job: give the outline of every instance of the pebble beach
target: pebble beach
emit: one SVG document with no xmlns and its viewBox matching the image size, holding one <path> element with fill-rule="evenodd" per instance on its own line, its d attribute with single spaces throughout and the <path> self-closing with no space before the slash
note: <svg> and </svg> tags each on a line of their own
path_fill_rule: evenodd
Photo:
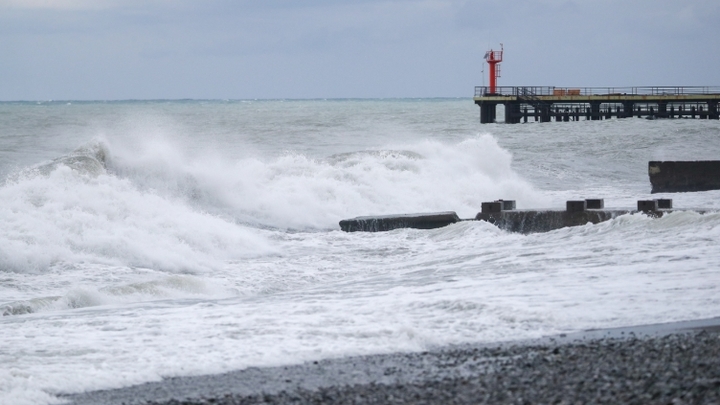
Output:
<svg viewBox="0 0 720 405">
<path fill-rule="evenodd" d="M 71 404 L 182 405 L 220 404 L 225 405 L 276 404 L 582 404 L 590 403 L 661 404 L 715 404 L 720 402 L 720 318 L 700 321 L 592 331 L 521 342 L 508 342 L 495 345 L 445 347 L 430 351 L 333 359 L 275 368 L 252 368 L 220 375 L 176 378 L 116 390 L 100 391 L 65 397 Z"/>
</svg>

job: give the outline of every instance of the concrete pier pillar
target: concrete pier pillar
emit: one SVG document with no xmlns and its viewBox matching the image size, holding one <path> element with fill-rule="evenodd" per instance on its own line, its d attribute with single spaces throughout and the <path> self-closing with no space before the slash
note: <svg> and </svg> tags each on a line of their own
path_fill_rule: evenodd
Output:
<svg viewBox="0 0 720 405">
<path fill-rule="evenodd" d="M 551 106 L 549 105 L 543 105 L 541 108 L 541 116 L 540 118 L 541 122 L 551 122 Z"/>
<path fill-rule="evenodd" d="M 504 104 L 505 108 L 505 123 L 520 123 L 521 114 L 520 109 L 520 103 L 516 102 L 509 102 Z"/>
<path fill-rule="evenodd" d="M 720 117 L 718 111 L 718 103 L 716 102 L 708 102 L 709 119 L 719 119 Z"/>
<path fill-rule="evenodd" d="M 492 103 L 483 103 L 479 104 L 480 108 L 480 122 L 484 124 L 485 123 L 494 123 L 496 119 L 496 105 L 498 104 Z"/>
<path fill-rule="evenodd" d="M 633 116 L 634 103 L 630 102 L 625 102 L 627 103 L 623 103 L 623 113 L 622 117 L 625 118 L 629 118 Z"/>
<path fill-rule="evenodd" d="M 591 116 L 591 120 L 600 120 L 601 116 L 600 111 L 600 104 L 602 103 L 596 102 L 591 102 L 590 105 Z"/>
<path fill-rule="evenodd" d="M 667 117 L 667 102 L 658 102 L 658 111 L 657 115 L 659 118 L 663 118 Z"/>
</svg>

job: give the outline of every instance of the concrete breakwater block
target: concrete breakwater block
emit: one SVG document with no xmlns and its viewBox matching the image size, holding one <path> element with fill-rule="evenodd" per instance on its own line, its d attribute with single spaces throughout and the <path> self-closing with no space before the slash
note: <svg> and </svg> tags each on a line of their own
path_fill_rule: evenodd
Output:
<svg viewBox="0 0 720 405">
<path fill-rule="evenodd" d="M 657 200 L 640 200 L 638 201 L 637 202 L 637 210 L 645 212 L 646 211 L 656 211 L 659 209 L 658 202 Z"/>
<path fill-rule="evenodd" d="M 622 209 L 606 210 L 603 199 L 587 199 L 583 200 L 572 200 L 566 201 L 566 211 L 552 210 L 527 210 L 492 212 L 482 212 L 477 214 L 475 220 L 483 220 L 493 224 L 504 230 L 513 232 L 526 233 L 546 232 L 566 227 L 579 226 L 589 223 L 595 224 L 606 221 L 625 214 L 636 212 L 641 212 L 653 217 L 659 217 L 668 212 L 672 207 L 672 199 L 638 200 L 637 205 L 637 211 Z"/>
<path fill-rule="evenodd" d="M 366 216 L 343 220 L 339 223 L 342 230 L 348 232 L 362 231 L 367 232 L 374 232 L 387 231 L 400 228 L 433 229 L 442 227 L 461 221 L 456 213 L 452 211 L 446 212 L 411 214 L 406 214 L 379 216 Z"/>
<path fill-rule="evenodd" d="M 648 172 L 652 188 L 651 193 L 674 192 L 684 192 L 703 191 L 720 189 L 720 161 L 650 161 L 648 167 Z"/>
<path fill-rule="evenodd" d="M 513 200 L 497 200 L 492 202 L 483 202 L 481 205 L 481 211 L 485 213 L 498 212 L 510 210 L 514 210 L 516 206 L 516 202 Z"/>
<path fill-rule="evenodd" d="M 586 208 L 589 209 L 604 209 L 604 199 L 586 199 Z"/>
<path fill-rule="evenodd" d="M 504 230 L 513 232 L 526 233 L 546 232 L 566 227 L 581 226 L 590 223 L 595 224 L 612 219 L 625 214 L 641 212 L 650 217 L 659 217 L 671 212 L 673 208 L 672 199 L 664 199 L 642 200 L 637 201 L 637 210 L 631 209 L 604 209 L 604 199 L 567 200 L 565 210 L 515 210 L 515 201 L 509 200 L 499 200 L 482 203 L 482 210 L 474 219 L 488 222 L 495 225 Z M 431 229 L 443 227 L 461 221 L 455 212 L 448 212 L 359 217 L 340 221 L 340 226 L 343 231 L 350 232 L 360 231 L 369 232 L 376 232 L 402 228 Z M 695 209 L 693 211 L 703 214 L 708 211 Z"/>
<path fill-rule="evenodd" d="M 581 212 L 590 209 L 604 209 L 604 199 L 586 199 L 584 200 L 570 200 L 566 202 L 566 212 Z"/>
<path fill-rule="evenodd" d="M 547 232 L 553 230 L 571 226 L 578 226 L 590 223 L 595 224 L 612 219 L 618 216 L 630 213 L 630 210 L 577 210 L 580 203 L 567 206 L 573 210 L 568 209 L 564 211 L 554 210 L 528 210 L 508 211 L 497 213 L 478 213 L 475 219 L 485 221 L 493 224 L 504 230 L 522 233 L 528 233 Z"/>
<path fill-rule="evenodd" d="M 587 208 L 587 204 L 586 200 L 572 200 L 566 202 L 566 211 L 572 213 L 585 211 Z"/>
</svg>

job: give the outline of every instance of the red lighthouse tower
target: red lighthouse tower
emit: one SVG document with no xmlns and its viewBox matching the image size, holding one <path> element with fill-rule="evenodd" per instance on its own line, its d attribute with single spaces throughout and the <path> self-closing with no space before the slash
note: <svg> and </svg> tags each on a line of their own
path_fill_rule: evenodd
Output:
<svg viewBox="0 0 720 405">
<path fill-rule="evenodd" d="M 486 52 L 484 58 L 489 65 L 489 94 L 496 94 L 496 88 L 497 80 L 500 76 L 500 68 L 499 63 L 502 62 L 503 54 L 503 45 L 501 42 L 501 50 L 497 51 L 491 50 Z"/>
</svg>

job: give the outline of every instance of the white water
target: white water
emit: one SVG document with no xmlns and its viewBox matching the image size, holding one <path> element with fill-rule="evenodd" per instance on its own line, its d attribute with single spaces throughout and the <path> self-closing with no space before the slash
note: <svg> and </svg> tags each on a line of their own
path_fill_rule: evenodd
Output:
<svg viewBox="0 0 720 405">
<path fill-rule="evenodd" d="M 174 376 L 221 372 L 251 366 L 279 365 L 330 357 L 424 349 L 442 344 L 522 339 L 589 328 L 685 320 L 719 316 L 720 214 L 675 213 L 659 219 L 630 214 L 605 223 L 530 235 L 509 234 L 483 222 L 464 222 L 434 231 L 402 230 L 376 234 L 342 233 L 338 220 L 363 215 L 455 210 L 463 218 L 473 217 L 484 200 L 516 199 L 520 208 L 563 207 L 565 199 L 605 197 L 607 207 L 633 207 L 637 199 L 648 198 L 647 160 L 717 159 L 720 154 L 719 121 L 682 120 L 650 121 L 637 119 L 522 125 L 480 125 L 471 100 L 339 100 L 335 101 L 167 102 L 0 104 L 0 241 L 0 357 L 0 404 L 57 403 L 54 394 L 118 387 Z M 668 194 L 676 208 L 720 208 L 720 192 Z"/>
</svg>

